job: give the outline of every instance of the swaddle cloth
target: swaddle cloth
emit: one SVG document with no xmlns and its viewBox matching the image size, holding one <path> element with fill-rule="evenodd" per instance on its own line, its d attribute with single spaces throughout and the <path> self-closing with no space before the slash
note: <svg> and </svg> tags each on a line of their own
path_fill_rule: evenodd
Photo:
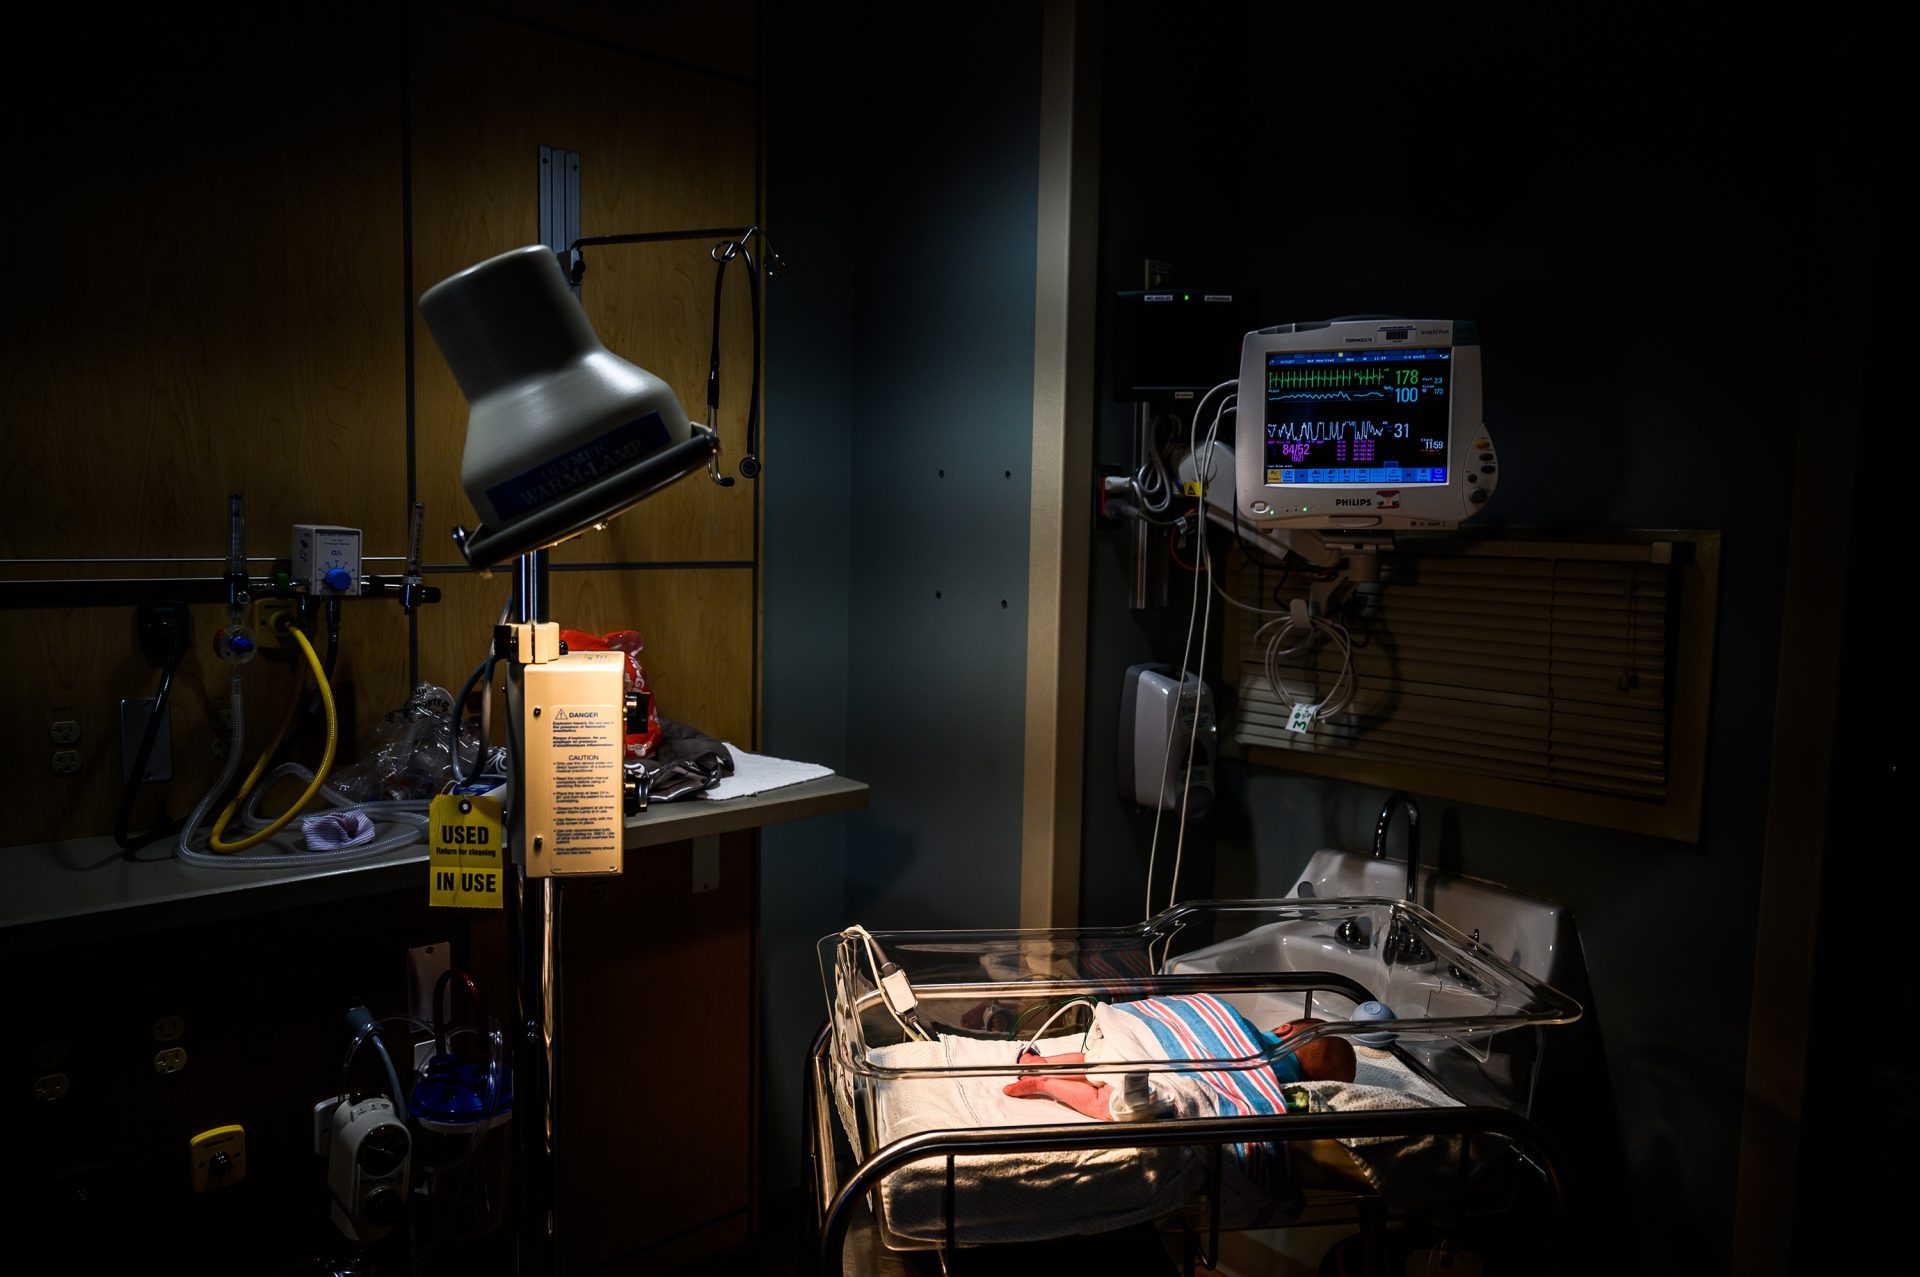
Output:
<svg viewBox="0 0 1920 1277">
<path fill-rule="evenodd" d="M 1256 1028 L 1229 1005 L 1208 993 L 1143 999 L 1097 1006 L 1085 1053 L 1088 1080 L 1120 1089 L 1127 1070 L 1101 1070 L 1101 1063 L 1148 1060 L 1242 1060 L 1272 1051 L 1280 1039 Z M 1301 1080 L 1299 1062 L 1289 1053 L 1266 1063 L 1234 1068 L 1182 1068 L 1152 1073 L 1155 1090 L 1172 1102 L 1177 1117 L 1229 1117 L 1274 1115 L 1288 1111 L 1281 1086 Z M 1280 1151 L 1275 1144 L 1246 1144 L 1228 1146 L 1243 1170 L 1258 1182 L 1270 1182 L 1272 1169 L 1280 1165 Z"/>
<path fill-rule="evenodd" d="M 1415 1208 L 1444 1198 L 1436 1195 L 1442 1190 L 1451 1191 L 1460 1166 L 1461 1135 L 1430 1133 L 1341 1139 L 1361 1174 L 1397 1208 Z M 1304 1083 L 1299 1089 L 1309 1096 L 1308 1112 L 1353 1112 L 1399 1110 L 1458 1106 L 1461 1102 L 1418 1075 L 1399 1060 L 1383 1052 L 1367 1052 L 1359 1059 L 1355 1082 L 1317 1081 Z"/>
</svg>

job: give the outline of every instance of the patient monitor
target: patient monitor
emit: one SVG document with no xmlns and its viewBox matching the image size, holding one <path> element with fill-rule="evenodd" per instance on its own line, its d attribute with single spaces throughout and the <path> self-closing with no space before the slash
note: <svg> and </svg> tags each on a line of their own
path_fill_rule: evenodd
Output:
<svg viewBox="0 0 1920 1277">
<path fill-rule="evenodd" d="M 1237 399 L 1234 463 L 1234 514 L 1240 522 L 1264 529 L 1448 529 L 1479 512 L 1492 495 L 1499 474 L 1496 453 L 1481 419 L 1481 371 L 1475 327 L 1467 321 L 1362 318 L 1285 325 L 1249 332 L 1243 340 Z"/>
</svg>

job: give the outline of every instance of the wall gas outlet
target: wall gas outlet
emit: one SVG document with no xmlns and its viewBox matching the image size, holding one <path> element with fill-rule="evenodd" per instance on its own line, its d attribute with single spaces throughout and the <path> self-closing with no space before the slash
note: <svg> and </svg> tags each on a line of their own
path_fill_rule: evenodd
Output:
<svg viewBox="0 0 1920 1277">
<path fill-rule="evenodd" d="M 203 1193 L 223 1189 L 244 1179 L 246 1174 L 246 1144 L 244 1127 L 237 1125 L 226 1125 L 201 1132 L 190 1138 L 190 1174 L 193 1191 Z"/>
<path fill-rule="evenodd" d="M 284 615 L 293 624 L 298 624 L 298 608 L 289 600 L 268 597 L 255 599 L 249 605 L 248 623 L 260 648 L 264 650 L 295 647 L 294 641 L 276 625 L 277 618 Z"/>
<path fill-rule="evenodd" d="M 175 1047 L 161 1050 L 153 1057 L 153 1066 L 157 1074 L 170 1075 L 183 1071 L 187 1063 L 187 1054 L 184 1049 Z"/>
</svg>

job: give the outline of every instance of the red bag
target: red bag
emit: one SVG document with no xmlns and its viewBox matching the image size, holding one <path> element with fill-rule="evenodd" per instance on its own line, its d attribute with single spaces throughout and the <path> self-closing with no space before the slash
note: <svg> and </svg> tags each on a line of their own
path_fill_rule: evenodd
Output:
<svg viewBox="0 0 1920 1277">
<path fill-rule="evenodd" d="M 639 697 L 645 712 L 646 730 L 641 734 L 627 733 L 625 740 L 625 755 L 629 760 L 651 757 L 658 748 L 661 732 L 658 716 L 639 656 L 644 647 L 640 634 L 631 630 L 614 631 L 602 637 L 575 630 L 562 628 L 559 636 L 569 651 L 620 651 L 626 654 L 625 691 Z"/>
</svg>

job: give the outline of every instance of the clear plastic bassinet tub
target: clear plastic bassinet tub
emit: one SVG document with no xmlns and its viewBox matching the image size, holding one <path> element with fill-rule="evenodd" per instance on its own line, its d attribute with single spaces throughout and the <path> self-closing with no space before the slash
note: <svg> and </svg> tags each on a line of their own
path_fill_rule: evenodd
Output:
<svg viewBox="0 0 1920 1277">
<path fill-rule="evenodd" d="M 1183 902 L 1140 925 L 1110 928 L 838 933 L 817 946 L 830 1017 L 809 1069 L 809 1139 L 821 1215 L 834 1232 L 847 1197 L 869 1196 L 886 1245 L 897 1248 L 1028 1240 L 1102 1231 L 1160 1217 L 1206 1195 L 1232 1228 L 1293 1222 L 1310 1188 L 1375 1193 L 1394 1204 L 1426 1207 L 1458 1191 L 1472 1175 L 1473 1131 L 1493 1131 L 1503 1148 L 1526 1123 L 1548 1030 L 1579 1018 L 1579 1004 L 1469 940 L 1420 906 L 1382 897 Z M 1103 1121 L 1046 1097 L 1007 1097 L 1018 1078 L 1102 1081 L 1139 1099 L 1178 1092 L 1221 1097 L 1215 1112 L 1136 1105 L 1132 1121 Z M 1331 1038 L 1353 1046 L 1353 1080 L 1301 1079 L 1291 1057 Z M 1117 1038 L 1094 1027 L 1121 1012 L 1166 1020 L 1170 1030 Z M 1203 1133 L 1231 1118 L 1241 1137 L 1228 1144 Z M 835 1158 L 829 1109 L 846 1137 L 848 1158 Z M 1085 1051 L 1085 1062 L 1040 1063 L 1038 1056 Z M 1204 1042 L 1182 1033 L 1181 1014 L 1203 1029 Z"/>
</svg>

